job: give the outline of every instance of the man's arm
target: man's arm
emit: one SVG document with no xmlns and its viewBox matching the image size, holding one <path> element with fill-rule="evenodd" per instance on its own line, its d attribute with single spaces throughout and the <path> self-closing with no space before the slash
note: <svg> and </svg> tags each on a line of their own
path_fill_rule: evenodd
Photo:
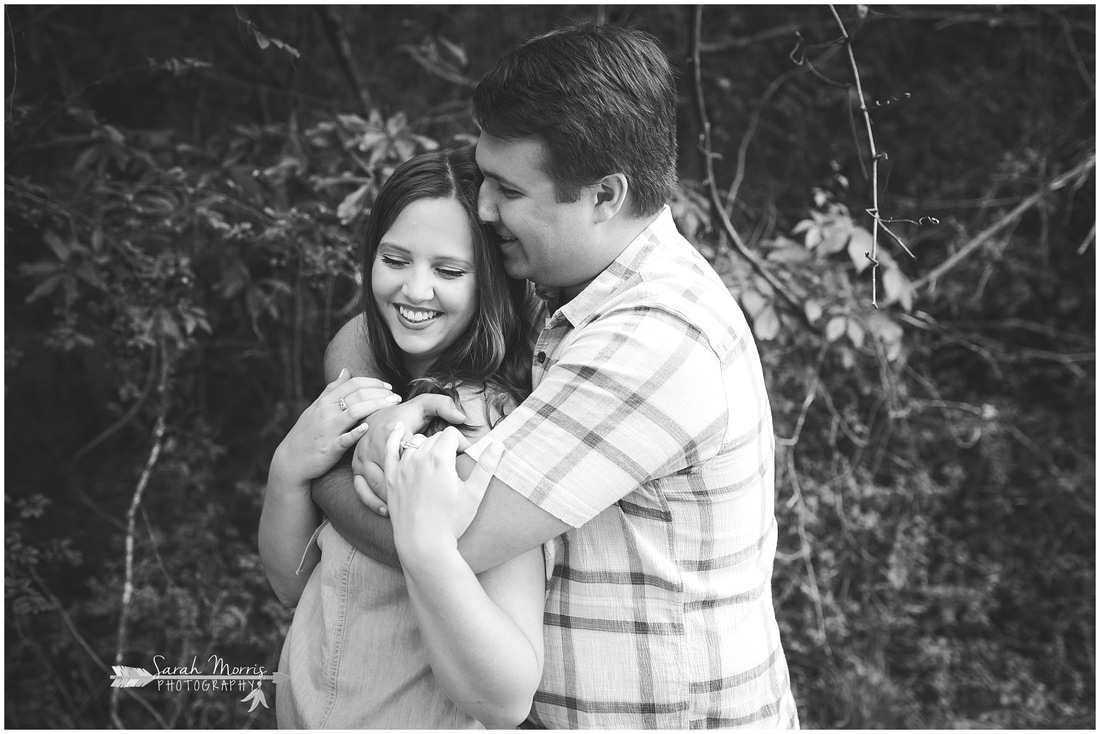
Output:
<svg viewBox="0 0 1100 734">
<path fill-rule="evenodd" d="M 459 540 L 459 550 L 466 561 L 476 573 L 492 568 L 564 533 L 571 527 L 525 498 L 495 476 L 486 491 L 474 520 Z M 458 458 L 457 466 L 459 477 L 467 479 L 477 463 L 470 457 L 462 453 Z"/>
<path fill-rule="evenodd" d="M 356 549 L 377 561 L 397 568 L 399 564 L 389 519 L 378 515 L 359 499 L 354 489 L 350 455 L 325 475 L 312 483 L 312 497 L 341 536 Z M 415 431 L 426 425 L 430 417 L 438 415 L 450 421 L 463 421 L 464 417 L 446 396 L 425 395 L 407 403 L 376 412 L 366 419 L 369 426 L 368 439 L 378 438 L 383 446 L 394 422 L 401 422 Z M 359 314 L 338 331 L 326 349 L 324 368 L 326 379 L 331 381 L 345 366 L 353 375 L 377 377 L 378 371 L 366 348 L 363 316 Z M 375 466 L 376 472 L 370 484 L 376 488 L 382 472 Z"/>
</svg>

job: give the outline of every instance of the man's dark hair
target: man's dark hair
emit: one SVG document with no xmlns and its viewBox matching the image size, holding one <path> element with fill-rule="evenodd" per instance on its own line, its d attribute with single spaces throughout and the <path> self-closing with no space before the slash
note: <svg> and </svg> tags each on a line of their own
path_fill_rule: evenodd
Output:
<svg viewBox="0 0 1100 734">
<path fill-rule="evenodd" d="M 506 140 L 533 138 L 543 141 L 547 151 L 546 172 L 554 182 L 558 201 L 576 201 L 581 189 L 612 173 L 625 173 L 629 183 L 629 213 L 638 217 L 655 214 L 671 199 L 676 183 L 676 92 L 672 70 L 658 42 L 646 32 L 609 25 L 583 25 L 560 29 L 530 40 L 506 55 L 479 83 L 473 96 L 475 116 L 484 133 Z"/>
</svg>

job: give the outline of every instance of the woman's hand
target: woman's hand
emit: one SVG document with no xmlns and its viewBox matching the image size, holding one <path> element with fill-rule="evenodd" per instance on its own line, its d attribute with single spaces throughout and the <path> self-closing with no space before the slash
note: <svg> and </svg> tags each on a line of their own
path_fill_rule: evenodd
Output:
<svg viewBox="0 0 1100 734">
<path fill-rule="evenodd" d="M 387 384 L 373 378 L 351 377 L 349 370 L 343 369 L 340 374 L 303 413 L 276 450 L 270 469 L 280 481 L 289 485 L 307 487 L 310 481 L 325 474 L 366 432 L 368 424 L 360 422 L 378 410 L 399 402 L 401 398 L 393 393 Z"/>
<path fill-rule="evenodd" d="M 432 558 L 434 549 L 442 544 L 453 550 L 457 548 L 457 540 L 471 524 L 503 452 L 503 446 L 492 441 L 467 480 L 462 482 L 456 471 L 456 456 L 470 444 L 453 426 L 427 439 L 417 435 L 410 441 L 416 446 L 400 451 L 406 435 L 405 426 L 398 424 L 387 439 L 384 468 L 389 510 L 393 523 L 396 544 L 403 563 Z"/>
</svg>

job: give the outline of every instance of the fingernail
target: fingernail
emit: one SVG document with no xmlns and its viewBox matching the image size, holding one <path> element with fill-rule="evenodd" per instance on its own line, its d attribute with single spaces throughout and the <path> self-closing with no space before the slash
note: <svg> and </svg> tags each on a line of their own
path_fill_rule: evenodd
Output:
<svg viewBox="0 0 1100 734">
<path fill-rule="evenodd" d="M 400 401 L 401 397 L 395 394 L 387 397 L 386 401 L 390 403 L 396 403 Z"/>
<path fill-rule="evenodd" d="M 364 423 L 360 423 L 356 428 L 357 432 L 363 433 L 367 431 L 368 427 L 368 425 Z"/>
<path fill-rule="evenodd" d="M 387 516 L 388 514 L 388 510 L 386 506 L 381 506 L 378 510 L 378 514 L 382 516 Z"/>
<path fill-rule="evenodd" d="M 401 423 L 395 423 L 391 431 L 393 433 L 400 432 L 404 432 L 405 426 Z"/>
<path fill-rule="evenodd" d="M 387 389 L 392 390 L 392 385 L 388 384 L 390 383 L 383 382 L 382 385 Z"/>
<path fill-rule="evenodd" d="M 339 375 L 339 378 L 342 379 L 346 378 L 349 374 L 349 370 L 346 368 L 342 368 Z"/>
</svg>

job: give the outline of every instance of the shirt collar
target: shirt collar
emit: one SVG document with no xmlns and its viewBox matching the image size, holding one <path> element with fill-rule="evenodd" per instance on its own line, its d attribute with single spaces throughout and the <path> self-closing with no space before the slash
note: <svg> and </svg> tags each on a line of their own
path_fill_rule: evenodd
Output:
<svg viewBox="0 0 1100 734">
<path fill-rule="evenodd" d="M 614 261 L 574 298 L 558 310 L 574 327 L 592 315 L 627 282 L 632 279 L 646 256 L 658 243 L 678 234 L 670 209 L 666 205 L 658 216 L 616 257 Z M 545 298 L 546 288 L 538 291 L 552 308 L 560 294 L 559 289 L 549 289 L 553 298 Z"/>
</svg>

